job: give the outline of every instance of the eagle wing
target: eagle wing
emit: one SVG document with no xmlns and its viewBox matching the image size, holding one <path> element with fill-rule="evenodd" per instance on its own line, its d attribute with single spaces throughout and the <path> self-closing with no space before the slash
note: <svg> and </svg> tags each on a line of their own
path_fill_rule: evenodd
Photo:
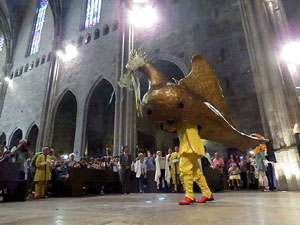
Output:
<svg viewBox="0 0 300 225">
<path fill-rule="evenodd" d="M 231 126 L 236 127 L 229 114 L 227 109 L 226 102 L 225 98 L 224 98 L 222 89 L 219 84 L 220 82 L 218 78 L 215 73 L 214 69 L 210 66 L 202 56 L 198 55 L 192 57 L 192 69 L 189 75 L 183 79 L 178 82 L 178 85 L 183 87 L 191 92 L 195 95 L 199 95 L 207 102 L 215 107 L 224 117 Z"/>
</svg>

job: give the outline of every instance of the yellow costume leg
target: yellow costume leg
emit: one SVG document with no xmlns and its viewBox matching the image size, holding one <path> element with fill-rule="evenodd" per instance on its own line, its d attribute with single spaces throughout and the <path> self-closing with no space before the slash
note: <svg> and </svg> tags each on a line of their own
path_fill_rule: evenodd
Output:
<svg viewBox="0 0 300 225">
<path fill-rule="evenodd" d="M 205 178 L 203 174 L 201 173 L 199 164 L 198 163 L 198 158 L 197 154 L 191 153 L 183 153 L 180 162 L 180 170 L 183 176 L 184 183 L 184 187 L 186 191 L 186 195 L 184 195 L 192 200 L 194 199 L 193 184 L 194 180 L 195 180 L 200 188 L 203 195 L 204 196 L 210 198 L 211 196 L 211 192 L 208 186 Z"/>
<path fill-rule="evenodd" d="M 180 172 L 182 176 L 184 183 L 183 185 L 186 192 L 185 193 L 185 197 L 186 197 L 192 200 L 194 199 L 193 185 L 194 179 L 194 165 L 193 161 L 196 161 L 197 163 L 197 159 L 193 160 L 193 157 L 196 157 L 196 154 L 190 153 L 183 153 L 180 160 L 179 164 Z"/>
<path fill-rule="evenodd" d="M 35 185 L 35 193 L 34 197 L 44 197 L 45 193 L 45 182 L 43 181 L 38 181 Z"/>
<path fill-rule="evenodd" d="M 37 183 L 36 181 L 35 188 L 35 193 L 34 197 L 41 197 L 39 196 L 40 192 L 40 186 L 39 182 L 40 184 L 39 180 Z"/>
<path fill-rule="evenodd" d="M 200 167 L 199 170 L 197 170 L 195 178 L 194 178 L 196 182 L 200 188 L 203 196 L 208 197 L 206 198 L 210 198 L 212 193 L 211 192 L 207 184 L 205 177 L 200 170 Z"/>
<path fill-rule="evenodd" d="M 172 176 L 172 179 L 174 187 L 174 191 L 177 191 L 177 186 L 179 182 L 178 181 L 178 177 L 180 176 L 176 176 L 174 173 Z"/>
</svg>

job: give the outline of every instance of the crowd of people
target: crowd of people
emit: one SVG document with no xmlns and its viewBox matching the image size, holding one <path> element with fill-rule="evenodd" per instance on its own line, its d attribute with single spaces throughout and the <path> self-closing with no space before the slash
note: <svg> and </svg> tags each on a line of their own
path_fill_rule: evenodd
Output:
<svg viewBox="0 0 300 225">
<path fill-rule="evenodd" d="M 254 153 L 246 155 L 242 155 L 238 157 L 233 154 L 230 154 L 229 158 L 225 164 L 223 159 L 217 151 L 212 161 L 212 167 L 219 170 L 223 177 L 228 177 L 227 182 L 228 180 L 228 186 L 232 189 L 258 189 L 258 187 L 261 187 L 263 191 L 268 191 L 270 190 L 268 178 L 266 174 L 267 168 L 268 166 L 272 166 L 267 160 L 265 156 L 260 154 L 254 154 Z"/>
<path fill-rule="evenodd" d="M 34 154 L 27 149 L 29 144 L 26 140 L 22 139 L 18 145 L 9 150 L 4 142 L 0 147 L 0 162 L 20 162 L 20 170 L 24 172 L 24 179 L 33 184 L 30 189 L 36 199 L 41 197 L 45 197 L 49 193 L 45 193 L 45 186 L 47 181 L 51 180 L 51 173 L 53 170 L 59 182 L 68 182 L 70 168 L 82 168 L 104 170 L 111 170 L 119 175 L 121 184 L 121 192 L 127 195 L 130 191 L 130 181 L 133 173 L 138 183 L 138 191 L 141 193 L 145 192 L 145 188 L 153 191 L 157 189 L 162 192 L 177 192 L 178 188 L 182 188 L 179 167 L 180 158 L 178 153 L 180 148 L 177 145 L 174 150 L 170 148 L 166 155 L 159 151 L 152 153 L 150 150 L 145 153 L 139 153 L 137 159 L 130 155 L 128 146 L 123 146 L 121 155 L 115 157 L 107 156 L 86 158 L 82 157 L 79 161 L 75 160 L 75 154 L 72 153 L 68 156 L 64 155 L 59 157 L 55 157 L 55 152 L 53 148 L 45 147 L 41 151 Z M 258 185 L 263 186 L 264 191 L 269 191 L 268 179 L 265 173 L 268 163 L 263 155 L 259 153 L 250 155 L 236 157 L 232 153 L 225 164 L 223 159 L 217 151 L 212 159 L 208 153 L 205 156 L 209 166 L 214 169 L 219 171 L 224 181 L 228 181 L 228 184 L 231 189 L 257 189 Z"/>
</svg>

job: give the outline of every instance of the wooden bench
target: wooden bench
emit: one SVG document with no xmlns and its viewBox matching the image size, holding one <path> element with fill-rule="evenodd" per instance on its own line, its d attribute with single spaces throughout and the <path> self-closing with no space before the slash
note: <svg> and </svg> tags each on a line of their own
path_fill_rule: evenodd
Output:
<svg viewBox="0 0 300 225">
<path fill-rule="evenodd" d="M 67 186 L 70 191 L 70 195 L 73 197 L 81 197 L 83 194 L 83 192 L 89 192 L 95 194 L 99 194 L 103 185 L 106 189 L 110 189 L 115 186 L 118 182 L 119 184 L 119 179 L 117 175 L 111 170 L 99 170 L 95 169 L 75 168 L 71 168 L 69 172 L 69 181 L 67 182 Z"/>
<path fill-rule="evenodd" d="M 26 182 L 24 179 L 24 172 L 20 170 L 20 164 L 18 163 L 2 162 L 0 164 L 0 185 L 1 195 L 3 195 L 3 201 L 25 201 L 26 199 Z"/>
</svg>

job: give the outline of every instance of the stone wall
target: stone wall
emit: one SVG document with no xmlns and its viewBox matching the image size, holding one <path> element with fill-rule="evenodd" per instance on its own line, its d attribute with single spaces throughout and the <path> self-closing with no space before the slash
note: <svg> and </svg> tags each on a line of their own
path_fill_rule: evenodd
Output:
<svg viewBox="0 0 300 225">
<path fill-rule="evenodd" d="M 53 29 L 54 24 L 51 9 L 48 5 L 41 41 L 39 52 L 31 56 L 27 56 L 27 50 L 30 42 L 32 26 L 34 22 L 36 7 L 36 0 L 31 0 L 23 22 L 20 28 L 17 42 L 14 50 L 13 65 L 12 71 L 16 77 L 14 78 L 7 89 L 4 105 L 0 121 L 0 130 L 7 134 L 8 140 L 15 128 L 20 128 L 23 132 L 24 136 L 33 123 L 37 124 L 39 127 L 45 93 L 47 77 L 49 69 L 49 62 L 47 62 L 47 57 L 52 48 L 54 34 Z M 45 62 L 42 66 L 41 62 L 43 55 L 46 59 Z M 39 66 L 36 68 L 36 59 L 40 60 Z M 23 72 L 18 77 L 19 71 L 23 66 Z M 25 68 L 28 63 L 28 70 L 25 74 Z M 17 76 L 15 75 L 18 70 Z"/>
<path fill-rule="evenodd" d="M 177 65 L 186 76 L 191 66 L 190 61 L 193 54 L 202 54 L 211 65 L 215 68 L 225 95 L 231 115 L 241 131 L 248 133 L 255 132 L 263 133 L 253 80 L 237 1 L 226 0 L 222 1 L 216 0 L 191 0 L 181 1 L 157 1 L 156 7 L 159 12 L 159 23 L 153 29 L 141 30 L 136 29 L 136 47 L 142 47 L 152 61 L 165 60 Z M 66 20 L 63 46 L 70 43 L 78 46 L 78 56 L 70 62 L 60 60 L 57 87 L 54 99 L 55 104 L 54 111 L 48 112 L 53 114 L 53 127 L 55 111 L 59 102 L 66 90 L 72 91 L 77 100 L 76 129 L 74 151 L 83 152 L 85 145 L 85 137 L 89 98 L 96 85 L 103 79 L 108 80 L 116 91 L 119 63 L 118 59 L 120 36 L 120 29 L 113 30 L 114 24 L 121 21 L 120 14 L 121 5 L 119 0 L 103 0 L 101 22 L 93 27 L 85 30 L 81 28 L 84 21 L 86 0 L 71 0 L 69 6 L 68 15 Z M 0 120 L 0 132 L 4 131 L 8 137 L 16 127 L 20 127 L 24 134 L 33 122 L 39 126 L 49 68 L 49 61 L 15 78 L 12 85 L 7 92 L 2 116 Z M 35 14 L 36 6 L 33 0 L 28 11 L 19 33 L 19 37 L 15 52 L 13 71 L 33 62 L 52 51 L 53 33 L 53 20 L 50 7 L 48 7 L 43 31 L 40 52 L 32 56 L 25 58 L 30 36 L 30 32 Z M 147 121 L 141 125 L 146 133 L 152 132 Z M 100 38 L 94 40 L 94 34 L 98 28 L 100 32 Z M 173 142 L 164 143 L 157 139 L 161 146 L 165 148 Z M 106 27 L 109 27 L 109 33 L 104 36 Z M 159 132 L 155 136 L 162 137 Z"/>
</svg>

